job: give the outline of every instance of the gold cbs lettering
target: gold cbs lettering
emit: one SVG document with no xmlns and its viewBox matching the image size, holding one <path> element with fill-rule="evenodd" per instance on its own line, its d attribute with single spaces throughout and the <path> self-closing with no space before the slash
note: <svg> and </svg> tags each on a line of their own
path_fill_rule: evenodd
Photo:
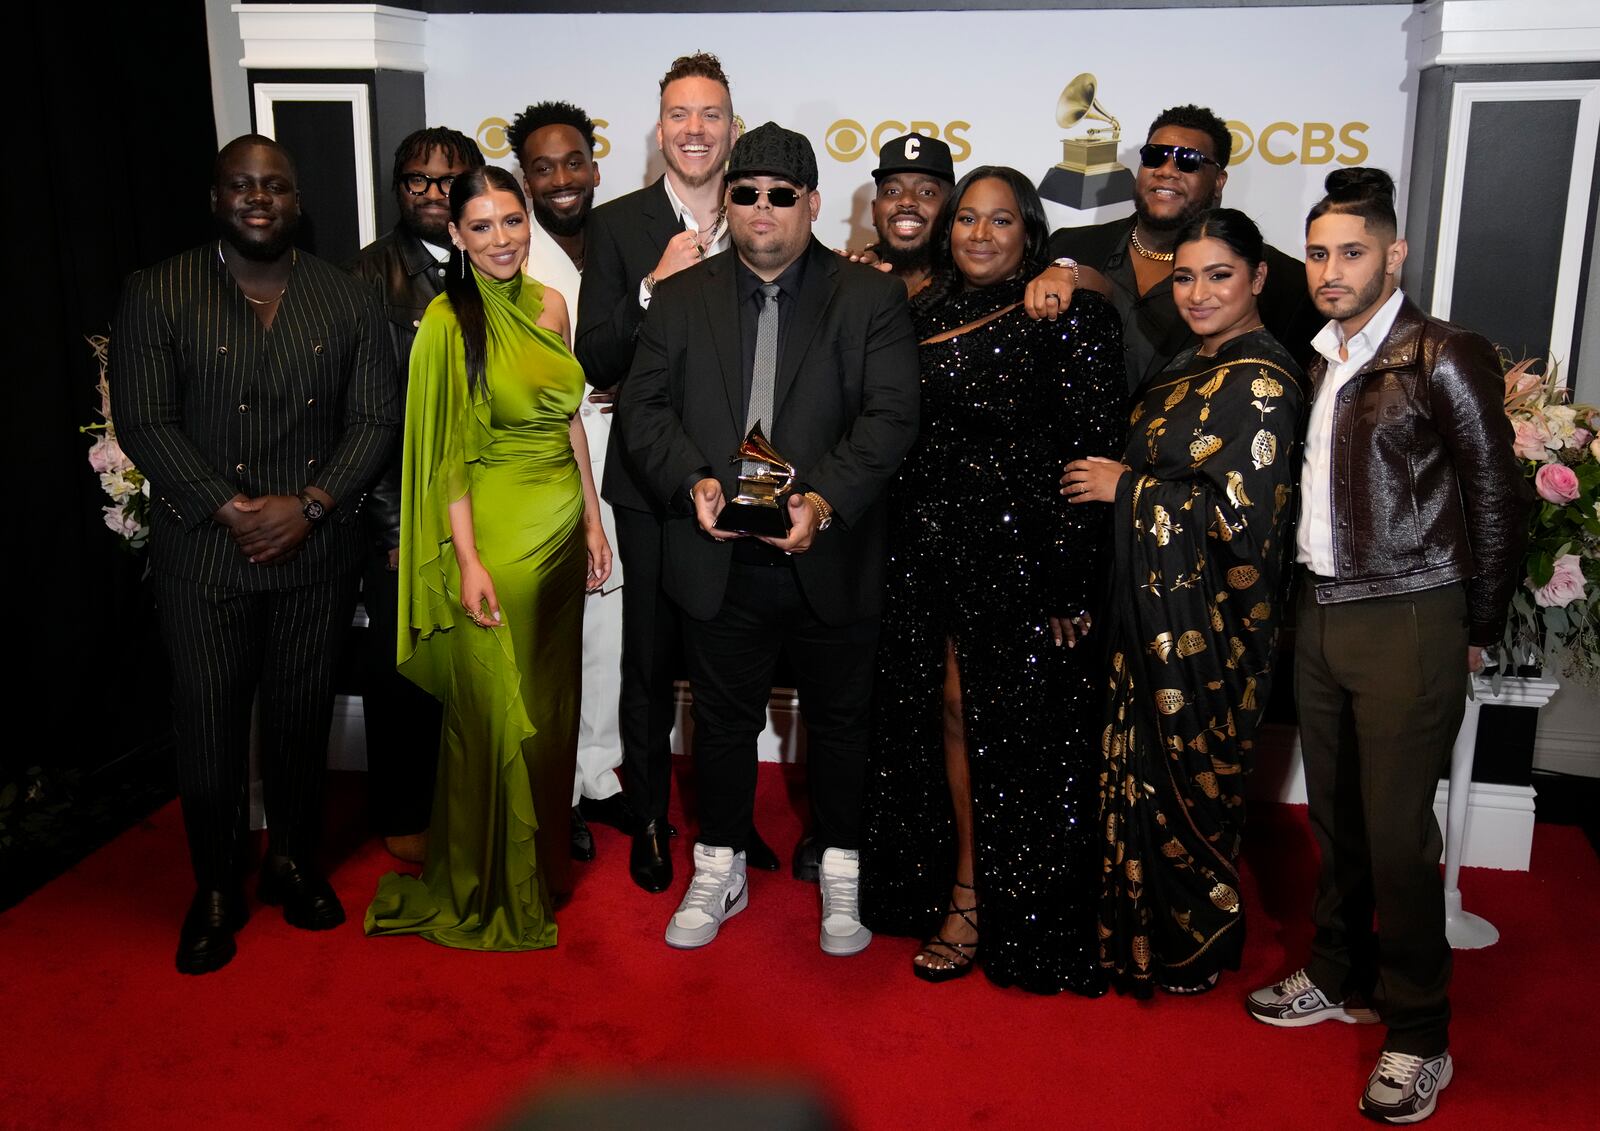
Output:
<svg viewBox="0 0 1600 1131">
<path fill-rule="evenodd" d="M 856 119 L 838 119 L 828 127 L 825 134 L 825 146 L 832 157 L 841 162 L 852 162 L 864 156 L 869 148 L 874 156 L 880 152 L 882 145 L 893 138 L 910 133 L 943 139 L 950 145 L 954 162 L 964 161 L 970 157 L 973 148 L 965 135 L 972 127 L 968 121 L 952 120 L 941 125 L 927 120 L 900 121 L 886 120 L 879 122 L 869 128 Z"/>
<path fill-rule="evenodd" d="M 1234 141 L 1230 166 L 1235 166 L 1255 154 L 1270 165 L 1283 166 L 1297 162 L 1308 165 L 1323 165 L 1331 161 L 1347 166 L 1361 165 L 1369 158 L 1370 148 L 1362 136 L 1370 127 L 1366 122 L 1352 121 L 1339 126 L 1326 122 L 1271 122 L 1257 132 L 1241 121 L 1231 120 L 1226 123 Z"/>
<path fill-rule="evenodd" d="M 511 146 L 507 133 L 510 123 L 502 117 L 489 117 L 482 121 L 475 132 L 475 140 L 485 157 L 492 159 L 511 155 Z M 601 118 L 592 118 L 595 128 L 593 158 L 598 161 L 609 153 L 611 146 L 608 138 L 599 131 L 609 126 L 609 121 Z"/>
</svg>

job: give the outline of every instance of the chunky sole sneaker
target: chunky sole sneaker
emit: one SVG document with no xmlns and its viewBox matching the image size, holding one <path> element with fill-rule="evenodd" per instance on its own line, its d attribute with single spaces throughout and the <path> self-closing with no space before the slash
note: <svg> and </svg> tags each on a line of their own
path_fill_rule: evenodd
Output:
<svg viewBox="0 0 1600 1131">
<path fill-rule="evenodd" d="M 695 870 L 687 892 L 666 928 L 665 941 L 669 946 L 679 949 L 692 949 L 704 946 L 715 938 L 723 920 L 747 908 L 748 900 L 745 854 L 726 847 L 713 847 L 696 842 L 693 852 Z"/>
<path fill-rule="evenodd" d="M 1450 1083 L 1453 1076 L 1453 1063 L 1448 1051 L 1429 1058 L 1385 1050 L 1373 1071 L 1358 1106 L 1362 1113 L 1375 1121 L 1388 1124 L 1408 1124 L 1422 1121 L 1433 1113 L 1440 1092 Z"/>
<path fill-rule="evenodd" d="M 1376 1024 L 1379 1019 L 1375 1011 L 1361 1004 L 1354 996 L 1342 1002 L 1331 1001 L 1311 981 L 1302 967 L 1279 983 L 1255 991 L 1248 995 L 1245 1004 L 1247 1012 L 1256 1020 L 1271 1025 L 1288 1028 L 1304 1027 L 1327 1021 L 1338 1021 L 1351 1024 Z"/>
<path fill-rule="evenodd" d="M 819 934 L 820 947 L 824 953 L 834 956 L 851 956 L 865 950 L 872 940 L 872 933 L 861 924 L 858 907 L 859 879 L 859 858 L 858 851 L 830 848 L 823 853 L 819 868 L 819 885 L 821 894 L 822 916 Z"/>
</svg>

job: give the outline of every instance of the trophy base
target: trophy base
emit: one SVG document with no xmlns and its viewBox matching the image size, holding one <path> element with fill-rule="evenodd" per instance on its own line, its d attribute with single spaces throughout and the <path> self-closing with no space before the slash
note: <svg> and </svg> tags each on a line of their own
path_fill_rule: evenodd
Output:
<svg viewBox="0 0 1600 1131">
<path fill-rule="evenodd" d="M 1086 172 L 1057 165 L 1047 171 L 1039 187 L 1041 197 L 1080 210 L 1086 210 L 1133 200 L 1135 189 L 1133 174 L 1123 166 L 1110 171 Z"/>
<path fill-rule="evenodd" d="M 715 524 L 717 529 L 725 532 L 779 538 L 785 538 L 789 532 L 788 510 L 785 498 L 780 498 L 778 505 L 758 505 L 736 502 L 730 502 L 725 505 Z"/>
</svg>

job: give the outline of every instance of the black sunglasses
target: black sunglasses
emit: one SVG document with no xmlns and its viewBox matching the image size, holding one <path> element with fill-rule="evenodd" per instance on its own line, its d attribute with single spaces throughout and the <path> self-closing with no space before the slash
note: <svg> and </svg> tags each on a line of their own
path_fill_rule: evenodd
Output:
<svg viewBox="0 0 1600 1131">
<path fill-rule="evenodd" d="M 1189 147 L 1147 143 L 1139 149 L 1140 162 L 1145 168 L 1158 169 L 1165 165 L 1169 159 L 1174 161 L 1179 171 L 1185 173 L 1194 173 L 1204 165 L 1208 164 L 1221 168 L 1220 164 L 1212 158 L 1197 150 Z"/>
<path fill-rule="evenodd" d="M 448 197 L 456 175 L 448 175 L 440 177 L 432 177 L 419 173 L 403 174 L 399 179 L 401 184 L 409 194 L 416 196 L 424 196 L 428 193 L 430 186 L 437 185 L 442 195 Z"/>
<path fill-rule="evenodd" d="M 764 193 L 770 205 L 775 208 L 789 208 L 796 205 L 801 195 L 796 189 L 779 186 L 763 190 L 753 186 L 742 185 L 731 187 L 728 194 L 729 200 L 732 204 L 743 206 L 754 206 Z"/>
</svg>

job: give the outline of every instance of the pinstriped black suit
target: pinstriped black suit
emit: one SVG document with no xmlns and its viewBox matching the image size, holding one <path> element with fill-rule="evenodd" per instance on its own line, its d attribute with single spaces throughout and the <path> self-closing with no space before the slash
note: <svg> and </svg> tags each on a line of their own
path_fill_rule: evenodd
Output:
<svg viewBox="0 0 1600 1131">
<path fill-rule="evenodd" d="M 151 557 L 163 630 L 174 671 L 174 717 L 181 793 L 197 882 L 201 888 L 224 889 L 235 880 L 244 825 L 251 702 L 260 693 L 261 766 L 273 853 L 303 860 L 314 854 L 335 662 L 352 610 L 361 551 L 360 502 L 395 443 L 397 383 L 383 317 L 372 293 L 345 273 L 301 251 L 270 331 L 263 328 L 211 243 L 132 275 L 126 283 L 111 339 L 111 386 L 119 442 L 152 483 Z M 288 563 L 251 565 L 212 514 L 236 495 L 296 494 L 308 485 L 323 489 L 338 504 Z"/>
</svg>

